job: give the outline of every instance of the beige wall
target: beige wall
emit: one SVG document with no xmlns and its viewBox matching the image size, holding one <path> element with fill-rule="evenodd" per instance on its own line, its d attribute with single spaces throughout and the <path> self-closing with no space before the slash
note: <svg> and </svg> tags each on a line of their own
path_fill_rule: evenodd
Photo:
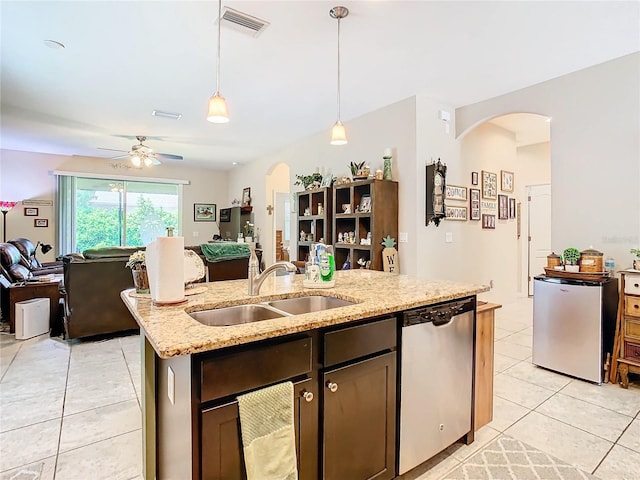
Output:
<svg viewBox="0 0 640 480">
<path fill-rule="evenodd" d="M 618 268 L 630 267 L 632 257 L 628 250 L 640 243 L 640 88 L 640 53 L 635 53 L 518 91 L 458 109 L 456 113 L 456 130 L 459 135 L 487 119 L 510 112 L 534 112 L 551 116 L 552 249 L 558 252 L 571 245 L 583 250 L 591 245 L 614 258 Z"/>
<path fill-rule="evenodd" d="M 182 222 L 181 229 L 187 245 L 204 243 L 219 231 L 215 222 L 193 222 L 193 203 L 216 203 L 219 209 L 228 206 L 227 173 L 213 170 L 190 168 L 168 163 L 148 169 L 120 168 L 114 169 L 106 159 L 87 157 L 54 155 L 7 150 L 1 150 L 0 155 L 0 195 L 3 200 L 20 201 L 27 199 L 55 200 L 56 177 L 51 173 L 55 170 L 109 175 L 115 177 L 122 176 L 146 178 L 166 178 L 190 181 L 183 188 Z M 20 204 L 7 214 L 7 239 L 20 236 L 54 245 L 54 250 L 44 257 L 39 254 L 38 258 L 44 261 L 53 260 L 57 254 L 69 252 L 57 252 L 55 231 L 56 223 L 56 207 L 39 207 L 39 218 L 49 218 L 49 228 L 33 228 L 33 217 L 24 217 L 22 204 Z"/>
</svg>

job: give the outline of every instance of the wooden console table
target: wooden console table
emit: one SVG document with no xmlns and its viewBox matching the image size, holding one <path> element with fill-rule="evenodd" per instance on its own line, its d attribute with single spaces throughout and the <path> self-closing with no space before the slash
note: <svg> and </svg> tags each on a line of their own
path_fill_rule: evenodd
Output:
<svg viewBox="0 0 640 480">
<path fill-rule="evenodd" d="M 38 298 L 50 298 L 50 310 L 49 325 L 51 326 L 58 314 L 60 294 L 59 290 L 60 284 L 59 280 L 52 282 L 30 282 L 23 284 L 16 284 L 9 286 L 9 319 L 10 333 L 15 333 L 15 304 L 18 302 Z"/>
<path fill-rule="evenodd" d="M 640 271 L 628 270 L 621 272 L 621 284 L 613 354 L 611 369 L 611 383 L 618 383 L 618 373 L 622 388 L 628 388 L 628 372 L 640 374 Z"/>
<path fill-rule="evenodd" d="M 503 306 L 499 304 L 488 303 L 478 304 L 476 311 L 476 328 L 475 383 L 474 430 L 476 431 L 484 425 L 492 421 L 493 415 L 493 392 L 494 370 L 494 332 L 495 310 Z"/>
</svg>

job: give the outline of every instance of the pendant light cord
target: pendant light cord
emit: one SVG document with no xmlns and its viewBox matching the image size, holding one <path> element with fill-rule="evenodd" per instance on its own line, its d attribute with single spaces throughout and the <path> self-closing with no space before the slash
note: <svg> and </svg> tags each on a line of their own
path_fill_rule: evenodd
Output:
<svg viewBox="0 0 640 480">
<path fill-rule="evenodd" d="M 218 94 L 220 90 L 220 57 L 221 47 L 220 43 L 221 39 L 221 0 L 219 0 L 218 19 L 218 34 L 217 57 L 216 81 L 216 94 Z"/>
<path fill-rule="evenodd" d="M 340 100 L 341 96 L 340 81 L 340 24 L 341 20 L 339 16 L 337 20 L 338 22 L 338 28 L 337 33 L 338 31 L 337 54 L 337 101 L 338 121 L 341 121 L 341 104 Z"/>
</svg>

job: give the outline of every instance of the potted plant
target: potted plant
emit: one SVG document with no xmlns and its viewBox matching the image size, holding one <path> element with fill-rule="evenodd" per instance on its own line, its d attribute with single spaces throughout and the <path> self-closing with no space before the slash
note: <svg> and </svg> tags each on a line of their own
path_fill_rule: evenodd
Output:
<svg viewBox="0 0 640 480">
<path fill-rule="evenodd" d="M 364 161 L 359 163 L 350 162 L 350 169 L 352 176 L 354 180 L 357 179 L 367 178 L 368 174 L 368 171 L 365 175 L 365 163 Z"/>
<path fill-rule="evenodd" d="M 633 248 L 629 251 L 636 257 L 633 261 L 633 269 L 636 270 L 640 270 L 640 248 Z"/>
<path fill-rule="evenodd" d="M 136 293 L 150 293 L 148 276 L 147 274 L 145 256 L 145 251 L 139 250 L 130 255 L 129 259 L 125 265 L 132 270 L 133 279 L 136 289 Z"/>
<path fill-rule="evenodd" d="M 317 188 L 319 188 L 321 184 L 323 178 L 321 174 L 316 172 L 309 175 L 295 175 L 296 179 L 297 179 L 294 185 L 302 185 L 306 191 L 307 190 Z"/>
<path fill-rule="evenodd" d="M 565 266 L 565 271 L 578 272 L 579 268 L 578 262 L 580 257 L 580 253 L 578 249 L 573 247 L 570 247 L 564 250 L 563 255 Z"/>
</svg>

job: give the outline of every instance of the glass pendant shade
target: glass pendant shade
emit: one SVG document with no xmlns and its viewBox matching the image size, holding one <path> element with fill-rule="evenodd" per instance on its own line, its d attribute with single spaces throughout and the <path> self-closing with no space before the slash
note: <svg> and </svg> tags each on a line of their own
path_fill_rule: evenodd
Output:
<svg viewBox="0 0 640 480">
<path fill-rule="evenodd" d="M 141 165 L 141 160 L 139 156 L 135 155 L 131 158 L 131 160 L 132 164 L 136 167 L 140 167 Z"/>
<path fill-rule="evenodd" d="M 209 100 L 207 119 L 209 122 L 216 123 L 225 123 L 229 122 L 229 118 L 226 101 L 217 91 Z"/>
<path fill-rule="evenodd" d="M 331 137 L 330 144 L 339 146 L 340 145 L 344 145 L 348 143 L 345 127 L 339 119 L 332 128 L 331 133 Z"/>
<path fill-rule="evenodd" d="M 149 167 L 153 165 L 153 159 L 151 157 L 147 156 L 145 156 L 144 161 L 145 166 Z"/>
</svg>

